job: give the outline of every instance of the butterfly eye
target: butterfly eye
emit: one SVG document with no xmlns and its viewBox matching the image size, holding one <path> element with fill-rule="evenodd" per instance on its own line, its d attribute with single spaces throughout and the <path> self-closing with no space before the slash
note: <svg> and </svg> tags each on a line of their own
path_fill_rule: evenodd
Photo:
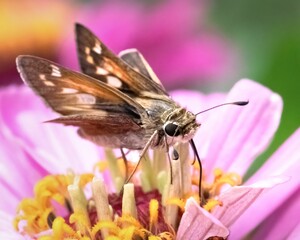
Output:
<svg viewBox="0 0 300 240">
<path fill-rule="evenodd" d="M 177 136 L 179 135 L 181 131 L 180 132 L 180 128 L 177 124 L 170 122 L 166 124 L 165 123 L 164 129 L 165 133 L 169 136 L 173 136 L 171 137 Z"/>
</svg>

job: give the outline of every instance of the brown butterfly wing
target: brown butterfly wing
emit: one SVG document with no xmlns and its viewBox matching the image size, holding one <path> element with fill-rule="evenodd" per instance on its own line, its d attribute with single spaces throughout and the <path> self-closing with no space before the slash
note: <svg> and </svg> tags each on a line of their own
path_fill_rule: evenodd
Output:
<svg viewBox="0 0 300 240">
<path fill-rule="evenodd" d="M 60 124 L 68 125 L 77 126 L 81 128 L 86 134 L 95 136 L 100 135 L 104 135 L 123 134 L 127 132 L 135 132 L 141 130 L 140 121 L 137 119 L 135 119 L 128 115 L 120 113 L 110 113 L 103 111 L 93 111 L 83 114 L 77 114 L 59 117 L 59 118 L 48 121 L 46 122 L 62 123 Z"/>
<path fill-rule="evenodd" d="M 160 85 L 162 89 L 166 91 L 164 87 L 159 79 L 152 69 L 149 64 L 140 52 L 136 49 L 126 49 L 128 50 L 124 50 L 119 53 L 119 57 L 129 65 L 136 71 L 143 75 L 148 79 Z"/>
<path fill-rule="evenodd" d="M 154 92 L 152 93 L 167 95 L 166 91 L 162 87 L 161 85 L 149 79 L 144 75 L 135 70 L 130 66 L 110 51 L 93 33 L 83 26 L 79 24 L 76 24 L 76 30 L 77 48 L 81 69 L 84 73 L 110 85 L 118 89 L 122 92 L 138 96 L 142 95 L 143 92 Z"/>
<path fill-rule="evenodd" d="M 66 115 L 50 121 L 67 125 L 71 125 L 80 127 L 81 135 L 89 136 L 92 135 L 97 136 L 96 143 L 101 135 L 109 141 L 109 136 L 114 136 L 119 138 L 129 132 L 138 132 L 142 131 L 141 115 L 146 114 L 141 106 L 123 93 L 97 80 L 82 74 L 64 68 L 57 64 L 41 58 L 30 56 L 19 56 L 17 59 L 17 67 L 24 82 L 30 86 L 37 94 L 41 96 L 54 111 Z M 112 141 L 110 141 L 109 146 L 120 147 Z M 101 142 L 102 146 L 107 143 Z"/>
<path fill-rule="evenodd" d="M 139 116 L 141 114 L 145 114 L 143 107 L 121 92 L 97 80 L 83 74 L 72 71 L 48 60 L 32 56 L 19 56 L 17 59 L 17 67 L 23 80 L 27 84 L 39 95 L 40 95 L 53 110 L 64 115 L 68 115 L 97 110 L 110 111 L 115 112 L 132 114 L 135 116 Z"/>
</svg>

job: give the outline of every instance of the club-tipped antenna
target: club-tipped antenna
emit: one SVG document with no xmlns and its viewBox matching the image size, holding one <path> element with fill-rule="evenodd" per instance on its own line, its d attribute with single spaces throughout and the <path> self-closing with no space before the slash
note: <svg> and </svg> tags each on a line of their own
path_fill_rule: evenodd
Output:
<svg viewBox="0 0 300 240">
<path fill-rule="evenodd" d="M 196 116 L 202 113 L 209 111 L 213 109 L 227 105 L 231 105 L 244 106 L 248 104 L 250 102 L 248 101 L 235 101 L 237 102 L 222 103 L 224 104 L 217 105 L 213 107 L 207 109 L 199 112 L 196 114 L 194 115 Z"/>
</svg>

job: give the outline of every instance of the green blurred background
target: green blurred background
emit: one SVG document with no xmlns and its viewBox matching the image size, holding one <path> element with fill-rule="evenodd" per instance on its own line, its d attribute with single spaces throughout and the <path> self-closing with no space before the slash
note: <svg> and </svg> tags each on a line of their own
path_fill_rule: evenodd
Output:
<svg viewBox="0 0 300 240">
<path fill-rule="evenodd" d="M 220 91 L 228 91 L 239 78 L 249 78 L 262 83 L 281 95 L 284 101 L 284 109 L 280 126 L 271 147 L 256 162 L 250 171 L 253 171 L 277 149 L 283 141 L 289 137 L 299 126 L 300 120 L 299 100 L 300 82 L 300 0 L 267 0 L 263 1 L 255 0 L 198 1 L 182 0 L 183 4 L 192 4 L 196 14 L 192 19 L 196 27 L 191 27 L 199 39 L 206 32 L 215 32 L 231 46 L 229 50 L 237 61 L 223 76 L 199 76 L 206 81 L 190 82 L 185 85 L 185 78 L 176 87 L 197 89 L 205 92 Z M 163 19 L 170 21 L 176 20 L 174 16 L 179 16 L 190 13 L 180 8 L 171 8 L 172 4 L 181 4 L 179 0 L 169 1 L 79 1 L 32 1 L 27 0 L 23 1 L 0 1 L 0 82 L 2 86 L 14 83 L 21 84 L 20 80 L 15 68 L 15 57 L 20 54 L 32 54 L 44 57 L 62 63 L 61 55 L 71 55 L 72 49 L 65 50 L 68 44 L 67 35 L 73 40 L 73 28 L 74 22 L 85 18 L 87 27 L 94 24 L 95 29 L 98 25 L 94 23 L 105 14 L 113 14 L 108 17 L 111 22 L 103 22 L 104 29 L 106 25 L 122 23 L 125 18 L 131 17 L 130 7 L 123 9 L 119 7 L 114 16 L 114 8 L 121 6 L 139 6 L 139 17 L 135 22 L 144 22 L 144 14 L 147 14 L 148 27 L 151 23 L 151 17 L 157 17 L 160 7 L 164 6 L 166 10 L 161 22 L 158 21 L 157 32 L 163 32 L 162 27 L 166 23 Z M 141 46 L 143 52 L 149 50 L 150 64 L 159 62 L 162 58 L 158 57 L 164 49 L 160 49 L 158 53 L 153 54 L 153 43 L 150 38 L 156 38 L 155 26 L 145 40 L 149 41 L 148 45 Z M 108 45 L 113 45 L 118 51 L 125 39 L 120 38 L 106 41 Z M 143 44 L 141 39 L 148 29 L 142 29 L 131 43 Z M 109 36 L 110 32 L 118 34 L 117 26 L 107 30 L 107 36 L 103 32 L 100 38 Z M 129 24 L 128 28 L 119 28 L 120 31 L 132 31 L 133 27 Z M 182 28 L 180 34 L 185 34 L 185 26 L 177 26 Z M 166 86 L 170 89 L 176 88 L 170 83 Z M 181 40 L 185 37 L 177 35 Z M 113 41 L 119 41 L 114 46 Z M 183 63 L 188 59 L 182 59 Z M 218 82 L 213 78 L 219 78 Z M 99 8 L 99 15 L 96 14 Z M 105 13 L 103 9 L 108 9 Z M 183 20 L 188 16 L 183 16 Z M 181 46 L 176 46 L 178 50 Z M 168 12 L 168 8 L 172 9 Z"/>
<path fill-rule="evenodd" d="M 282 0 L 267 0 L 263 1 L 255 0 L 245 0 L 241 1 L 228 0 L 224 1 L 214 1 L 210 13 L 210 21 L 241 50 L 244 64 L 242 68 L 238 70 L 240 77 L 245 77 L 253 79 L 262 83 L 281 95 L 284 101 L 284 106 L 281 123 L 273 141 L 269 149 L 256 161 L 256 165 L 252 168 L 252 172 L 257 167 L 280 146 L 282 142 L 286 139 L 299 127 L 300 119 L 300 109 L 299 105 L 300 101 L 300 1 L 294 0 L 280 1 Z"/>
</svg>

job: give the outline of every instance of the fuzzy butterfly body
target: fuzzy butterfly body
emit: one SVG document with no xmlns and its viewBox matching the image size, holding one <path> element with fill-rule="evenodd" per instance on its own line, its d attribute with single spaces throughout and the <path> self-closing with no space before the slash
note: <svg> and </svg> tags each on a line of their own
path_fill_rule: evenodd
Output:
<svg viewBox="0 0 300 240">
<path fill-rule="evenodd" d="M 18 56 L 17 61 L 17 67 L 24 82 L 32 88 L 55 111 L 61 114 L 61 117 L 48 121 L 80 127 L 78 131 L 81 136 L 103 146 L 115 148 L 144 149 L 151 147 L 167 147 L 178 142 L 185 142 L 191 140 L 200 125 L 196 122 L 196 118 L 194 114 L 181 107 L 170 98 L 159 80 L 141 54 L 135 49 L 125 50 L 117 56 L 110 51 L 98 38 L 82 25 L 76 24 L 76 31 L 78 54 L 82 73 L 76 72 L 44 59 L 32 56 Z"/>
</svg>

